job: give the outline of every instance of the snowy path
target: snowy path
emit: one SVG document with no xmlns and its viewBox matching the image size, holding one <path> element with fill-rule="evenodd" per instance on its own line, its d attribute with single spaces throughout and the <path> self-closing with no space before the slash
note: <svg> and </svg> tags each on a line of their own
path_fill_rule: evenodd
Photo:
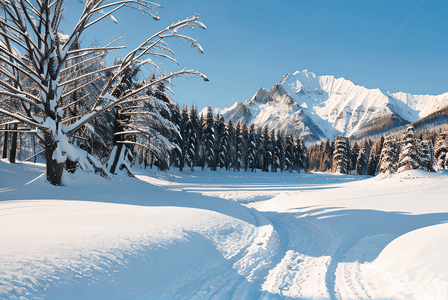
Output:
<svg viewBox="0 0 448 300">
<path fill-rule="evenodd" d="M 275 267 L 270 270 L 262 285 L 262 299 L 292 298 L 339 299 L 399 298 L 432 299 L 438 295 L 446 295 L 448 291 L 448 282 L 439 279 L 424 284 L 433 284 L 440 294 L 419 293 L 425 289 L 421 283 L 413 283 L 421 288 L 414 294 L 394 289 L 397 279 L 392 276 L 385 282 L 381 278 L 381 268 L 367 272 L 375 267 L 374 261 L 389 243 L 409 232 L 448 221 L 448 204 L 445 196 L 448 191 L 447 175 L 432 175 L 430 179 L 427 173 L 417 171 L 383 180 L 373 179 L 357 182 L 357 177 L 326 174 L 302 175 L 282 174 L 275 178 L 246 174 L 243 180 L 251 183 L 241 185 L 239 176 L 225 173 L 199 182 L 196 178 L 152 177 L 149 181 L 160 186 L 238 201 L 256 209 L 271 222 L 280 239 L 279 251 Z M 404 290 L 409 289 L 409 284 L 402 284 Z M 441 268 L 447 268 L 446 261 Z M 431 267 L 425 271 L 432 272 Z M 370 278 L 372 272 L 377 274 Z M 422 199 L 430 200 L 422 203 Z"/>
<path fill-rule="evenodd" d="M 42 166 L 25 164 L 11 165 L 0 162 L 0 291 L 0 298 L 13 299 L 28 298 L 65 299 L 112 298 L 183 299 L 444 299 L 448 293 L 448 261 L 445 254 L 448 243 L 448 175 L 432 174 L 416 171 L 381 180 L 330 174 L 251 173 L 217 172 L 156 172 L 141 170 L 138 179 L 119 178 L 109 181 L 82 173 L 66 178 L 67 186 L 60 188 L 45 184 L 42 177 Z"/>
</svg>

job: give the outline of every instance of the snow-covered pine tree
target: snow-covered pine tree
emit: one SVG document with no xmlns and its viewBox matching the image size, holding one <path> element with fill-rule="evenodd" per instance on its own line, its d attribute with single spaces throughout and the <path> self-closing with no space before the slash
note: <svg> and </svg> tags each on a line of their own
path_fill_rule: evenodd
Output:
<svg viewBox="0 0 448 300">
<path fill-rule="evenodd" d="M 397 172 L 397 166 L 400 152 L 399 145 L 393 137 L 389 136 L 385 139 L 380 157 L 379 166 L 379 174 L 393 174 Z"/>
<path fill-rule="evenodd" d="M 263 146 L 262 157 L 262 171 L 267 172 L 269 172 L 269 168 L 272 164 L 272 146 L 270 136 L 270 134 L 267 126 L 265 126 L 262 131 L 262 142 Z"/>
<path fill-rule="evenodd" d="M 285 164 L 285 147 L 283 134 L 281 130 L 278 130 L 276 136 L 276 152 L 278 160 L 278 166 L 281 172 L 285 171 L 284 170 Z"/>
<path fill-rule="evenodd" d="M 230 162 L 229 139 L 229 124 L 225 122 L 222 116 L 223 115 L 219 115 L 218 120 L 219 143 L 220 146 L 219 151 L 219 166 L 222 170 L 222 168 L 226 168 L 226 170 L 228 170 Z"/>
<path fill-rule="evenodd" d="M 215 121 L 215 143 L 214 147 L 215 157 L 215 163 L 216 167 L 223 168 L 225 164 L 225 156 L 226 154 L 222 152 L 225 151 L 226 147 L 223 147 L 222 143 L 224 142 L 225 125 L 223 116 L 219 114 L 218 114 Z"/>
<path fill-rule="evenodd" d="M 182 154 L 180 158 L 179 165 L 179 171 L 183 171 L 183 169 L 185 165 L 189 166 L 188 162 L 190 157 L 189 156 L 190 142 L 191 128 L 191 124 L 188 111 L 188 107 L 189 106 L 185 105 L 182 110 L 180 114 L 181 114 L 180 124 L 181 146 L 181 152 Z"/>
<path fill-rule="evenodd" d="M 226 169 L 235 168 L 237 141 L 236 131 L 234 125 L 233 125 L 231 120 L 229 120 L 226 125 L 226 129 L 228 133 L 228 159 Z"/>
<path fill-rule="evenodd" d="M 197 107 L 193 104 L 190 109 L 190 111 L 189 115 L 192 128 L 192 133 L 194 136 L 194 140 L 192 141 L 193 145 L 190 149 L 193 149 L 193 166 L 200 166 L 200 153 L 199 153 L 201 141 L 202 132 L 202 128 L 198 114 Z"/>
<path fill-rule="evenodd" d="M 356 166 L 356 174 L 359 175 L 367 175 L 368 173 L 368 165 L 369 153 L 369 149 L 367 143 L 365 143 L 361 148 L 358 155 Z"/>
<path fill-rule="evenodd" d="M 301 169 L 306 169 L 306 165 L 307 157 L 306 159 L 307 150 L 305 146 L 300 138 L 297 138 L 294 144 L 295 158 L 295 167 L 296 169 L 299 174 Z"/>
<path fill-rule="evenodd" d="M 256 129 L 255 133 L 256 143 L 257 147 L 255 153 L 256 153 L 255 162 L 256 169 L 260 169 L 260 171 L 263 167 L 262 162 L 262 158 L 264 155 L 264 149 L 263 142 L 262 131 L 263 131 L 261 127 L 257 126 Z"/>
<path fill-rule="evenodd" d="M 244 146 L 245 142 L 243 132 L 244 128 L 242 122 L 238 121 L 236 124 L 235 129 L 235 150 L 234 167 L 234 171 L 238 171 L 238 173 L 243 166 L 243 156 Z"/>
<path fill-rule="evenodd" d="M 379 171 L 379 161 L 384 142 L 384 137 L 385 136 L 381 135 L 380 139 L 374 142 L 372 147 L 371 148 L 369 157 L 368 168 L 368 175 L 375 176 Z"/>
<path fill-rule="evenodd" d="M 245 170 L 246 172 L 249 167 L 253 173 L 254 169 L 255 171 L 256 166 L 255 162 L 257 145 L 256 144 L 255 128 L 254 124 L 250 124 L 247 129 L 246 153 L 247 161 L 247 162 L 245 166 Z"/>
<path fill-rule="evenodd" d="M 344 174 L 348 174 L 349 168 L 349 143 L 347 138 L 342 136 L 337 136 L 335 139 L 334 143 L 333 162 L 333 172 L 338 173 Z"/>
<path fill-rule="evenodd" d="M 208 106 L 206 115 L 203 118 L 202 129 L 203 127 L 203 136 L 202 134 L 204 149 L 205 161 L 206 165 L 210 168 L 211 171 L 216 171 L 215 143 L 216 141 L 214 118 L 212 108 Z"/>
<path fill-rule="evenodd" d="M 420 167 L 420 142 L 415 138 L 414 133 L 414 128 L 412 125 L 408 125 L 403 135 L 401 153 L 400 151 L 399 160 L 397 166 L 397 171 L 402 172 L 408 170 L 419 169 Z"/>
<path fill-rule="evenodd" d="M 320 170 L 318 171 L 327 172 L 331 172 L 333 168 L 332 164 L 333 160 L 333 156 L 334 148 L 333 144 L 330 140 L 326 140 L 323 150 L 321 158 L 320 166 Z"/>
<path fill-rule="evenodd" d="M 272 155 L 271 172 L 277 172 L 277 170 L 279 166 L 279 151 L 278 144 L 276 138 L 276 133 L 275 129 L 272 129 L 270 132 L 270 138 L 272 146 L 271 151 Z"/>
<path fill-rule="evenodd" d="M 422 140 L 420 143 L 420 159 L 419 163 L 420 165 L 420 169 L 430 172 L 434 172 L 433 163 L 434 165 L 434 158 L 433 160 L 434 154 L 433 156 L 434 151 L 432 143 L 430 140 Z"/>
<path fill-rule="evenodd" d="M 434 157 L 436 162 L 435 165 L 436 170 L 448 170 L 448 142 L 446 133 L 440 133 L 437 138 L 434 150 Z"/>
<path fill-rule="evenodd" d="M 350 150 L 350 158 L 349 169 L 349 173 L 353 172 L 351 171 L 356 171 L 356 166 L 359 153 L 360 150 L 357 142 L 356 141 L 352 143 Z"/>
<path fill-rule="evenodd" d="M 293 170 L 295 166 L 294 165 L 295 157 L 294 144 L 294 138 L 290 135 L 289 134 L 285 136 L 284 143 L 284 157 L 285 169 L 289 171 L 291 173 Z"/>
</svg>

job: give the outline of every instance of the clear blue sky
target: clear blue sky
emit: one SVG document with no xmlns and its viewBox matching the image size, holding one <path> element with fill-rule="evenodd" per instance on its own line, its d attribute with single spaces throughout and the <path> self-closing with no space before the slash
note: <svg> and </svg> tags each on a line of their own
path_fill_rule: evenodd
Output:
<svg viewBox="0 0 448 300">
<path fill-rule="evenodd" d="M 190 80 L 180 78 L 174 80 L 174 100 L 181 106 L 194 103 L 200 109 L 209 106 L 222 108 L 231 106 L 235 102 L 250 99 L 260 86 L 270 89 L 272 85 L 279 82 L 283 75 L 299 70 L 307 69 L 317 75 L 332 75 L 345 78 L 368 88 L 377 88 L 392 92 L 404 91 L 413 94 L 440 94 L 448 91 L 448 1 L 400 0 L 386 1 L 300 0 L 254 1 L 231 0 L 223 1 L 189 0 L 163 0 L 156 2 L 165 7 L 159 10 L 161 20 L 157 21 L 129 12 L 117 14 L 118 24 L 106 20 L 90 30 L 90 34 L 84 37 L 84 43 L 89 43 L 94 38 L 103 45 L 117 37 L 125 35 L 122 45 L 135 46 L 146 37 L 176 21 L 198 13 L 202 22 L 207 26 L 206 31 L 198 28 L 184 32 L 197 39 L 204 49 L 205 54 L 201 54 L 187 44 L 174 40 L 171 45 L 181 66 L 164 63 L 167 73 L 184 67 L 201 71 L 211 79 L 209 83 L 197 78 Z M 111 52 L 110 58 L 125 54 L 120 52 Z M 72 4 L 66 8 L 69 12 Z"/>
</svg>

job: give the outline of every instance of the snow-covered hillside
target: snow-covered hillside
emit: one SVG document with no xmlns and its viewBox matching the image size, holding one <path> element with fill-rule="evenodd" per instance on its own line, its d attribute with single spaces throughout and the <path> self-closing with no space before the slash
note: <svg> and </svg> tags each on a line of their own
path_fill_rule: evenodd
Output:
<svg viewBox="0 0 448 300">
<path fill-rule="evenodd" d="M 341 134 L 347 136 L 357 135 L 376 126 L 379 130 L 389 129 L 410 122 L 415 122 L 431 113 L 448 105 L 448 93 L 437 96 L 423 95 L 413 95 L 402 93 L 396 93 L 392 94 L 378 89 L 368 89 L 343 78 L 336 78 L 332 76 L 318 76 L 306 70 L 284 76 L 279 84 L 275 84 L 271 90 L 260 88 L 252 99 L 237 103 L 230 108 L 214 111 L 223 114 L 224 118 L 233 122 L 240 120 L 263 127 L 274 128 L 301 137 L 306 141 L 310 142 L 326 138 L 333 139 L 335 135 Z"/>
<path fill-rule="evenodd" d="M 65 187 L 55 187 L 44 182 L 44 166 L 24 163 L 13 165 L 0 160 L 0 299 L 301 299 L 445 299 L 448 294 L 448 260 L 445 252 L 448 245 L 448 203 L 445 198 L 448 191 L 448 174 L 410 171 L 386 178 L 317 173 L 283 173 L 207 171 L 184 172 L 135 169 L 138 178 L 116 177 L 108 181 L 96 175 L 80 172 L 64 177 Z"/>
</svg>

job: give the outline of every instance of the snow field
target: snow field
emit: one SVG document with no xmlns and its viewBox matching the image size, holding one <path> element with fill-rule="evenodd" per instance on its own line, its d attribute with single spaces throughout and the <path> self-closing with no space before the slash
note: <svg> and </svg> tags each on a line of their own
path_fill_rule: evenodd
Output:
<svg viewBox="0 0 448 300">
<path fill-rule="evenodd" d="M 40 165 L 26 164 L 11 165 L 0 161 L 0 298 L 13 299 L 108 299 L 112 298 L 149 299 L 446 299 L 448 292 L 448 261 L 445 254 L 448 243 L 448 204 L 446 200 L 448 173 L 428 173 L 421 171 L 409 171 L 389 177 L 378 178 L 318 173 L 313 174 L 209 171 L 181 172 L 136 169 L 138 180 L 119 176 L 111 181 L 82 172 L 64 177 L 65 187 L 52 187 L 45 183 Z"/>
</svg>

